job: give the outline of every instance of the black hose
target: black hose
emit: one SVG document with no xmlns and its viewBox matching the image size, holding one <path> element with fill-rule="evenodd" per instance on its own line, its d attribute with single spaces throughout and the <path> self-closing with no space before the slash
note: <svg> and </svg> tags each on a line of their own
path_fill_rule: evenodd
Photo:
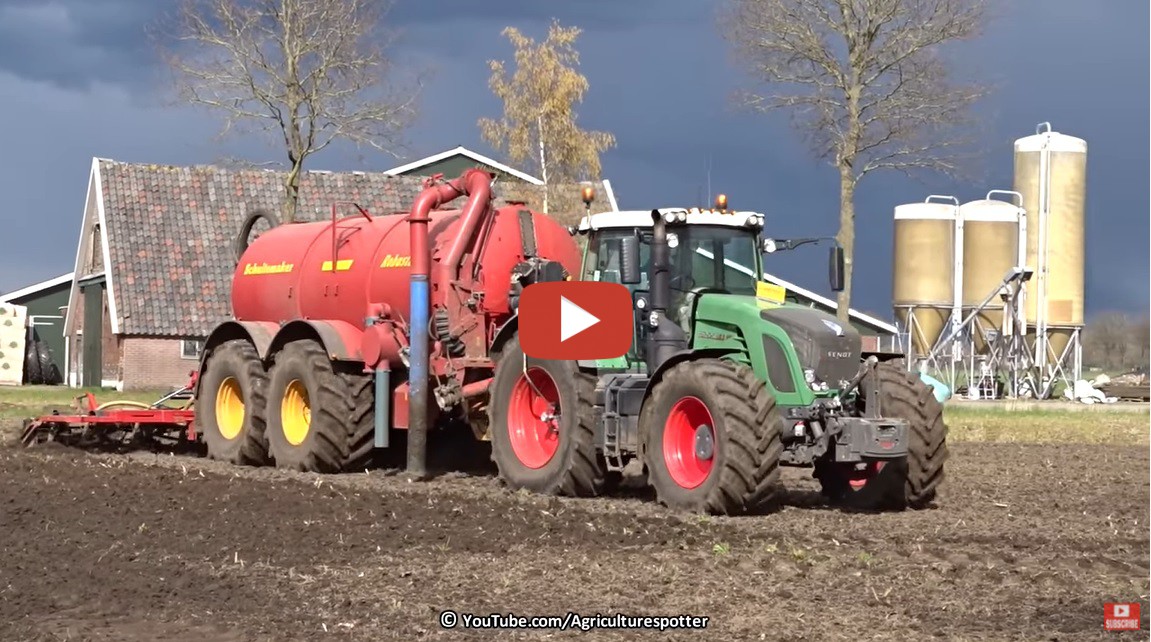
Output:
<svg viewBox="0 0 1151 642">
<path fill-rule="evenodd" d="M 277 227 L 281 224 L 279 218 L 269 210 L 261 209 L 252 212 L 245 220 L 234 242 L 234 251 L 237 263 L 249 246 L 251 233 L 254 228 L 256 223 L 261 219 L 267 220 L 271 228 Z"/>
</svg>

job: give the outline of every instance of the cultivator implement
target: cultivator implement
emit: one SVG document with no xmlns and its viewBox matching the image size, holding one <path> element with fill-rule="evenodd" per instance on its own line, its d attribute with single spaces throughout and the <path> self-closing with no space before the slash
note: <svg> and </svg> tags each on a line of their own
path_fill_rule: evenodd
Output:
<svg viewBox="0 0 1151 642">
<path fill-rule="evenodd" d="M 193 408 L 195 380 L 193 375 L 193 380 L 186 386 L 171 392 L 151 404 L 121 399 L 98 404 L 94 394 L 88 393 L 76 397 L 70 409 L 58 409 L 34 419 L 26 420 L 20 441 L 26 446 L 47 442 L 126 444 L 138 441 L 172 441 L 176 443 L 192 443 L 196 439 Z"/>
</svg>

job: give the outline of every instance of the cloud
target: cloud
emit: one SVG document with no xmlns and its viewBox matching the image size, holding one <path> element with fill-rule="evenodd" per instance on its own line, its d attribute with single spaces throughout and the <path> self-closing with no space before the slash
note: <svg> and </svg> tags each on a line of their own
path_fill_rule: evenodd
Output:
<svg viewBox="0 0 1151 642">
<path fill-rule="evenodd" d="M 401 25 L 455 27 L 483 23 L 494 23 L 534 28 L 548 24 L 554 16 L 566 25 L 576 25 L 590 31 L 618 32 L 641 28 L 656 28 L 670 24 L 684 24 L 692 21 L 708 3 L 684 2 L 673 0 L 583 0 L 576 2 L 560 2 L 556 0 L 501 0 L 497 2 L 482 3 L 471 0 L 437 0 L 433 2 L 414 0 L 401 0 L 394 4 L 389 14 L 394 22 Z"/>
<path fill-rule="evenodd" d="M 82 90 L 89 88 L 95 82 L 112 82 L 139 87 L 154 83 L 155 55 L 145 35 L 145 26 L 155 20 L 166 4 L 147 0 L 0 0 L 0 69 L 29 80 L 51 82 L 63 87 Z"/>
<path fill-rule="evenodd" d="M 604 155 L 603 166 L 623 206 L 636 208 L 704 204 L 710 163 L 712 192 L 727 192 L 732 205 L 765 211 L 771 235 L 810 236 L 834 233 L 838 216 L 838 179 L 832 168 L 812 158 L 784 115 L 764 116 L 735 111 L 727 98 L 747 78 L 734 64 L 714 23 L 715 4 L 696 0 L 583 0 L 579 2 L 512 0 L 483 4 L 465 0 L 399 0 L 391 20 L 405 32 L 395 52 L 400 64 L 436 67 L 421 101 L 421 119 L 408 134 L 414 158 L 461 144 L 491 154 L 475 127 L 477 117 L 498 115 L 501 106 L 488 89 L 487 59 L 511 59 L 512 50 L 499 31 L 513 24 L 541 38 L 552 15 L 585 29 L 578 46 L 591 89 L 579 111 L 582 127 L 615 132 L 620 146 Z M 928 193 L 954 193 L 964 201 L 983 196 L 988 189 L 1011 187 L 1011 141 L 1034 131 L 1035 123 L 1049 119 L 1057 129 L 1088 140 L 1087 297 L 1088 309 L 1146 310 L 1148 289 L 1118 284 L 1148 281 L 1148 118 L 1147 2 L 1086 3 L 1068 0 L 1019 0 L 999 8 L 1002 17 L 980 42 L 956 50 L 966 75 L 1003 81 L 985 106 L 986 181 L 959 182 L 931 176 L 920 184 L 896 175 L 875 175 L 861 186 L 857 206 L 856 302 L 859 307 L 890 316 L 892 209 L 899 203 L 921 201 Z M 214 139 L 220 121 L 209 111 L 159 107 L 154 100 L 158 65 L 144 29 L 172 4 L 153 0 L 0 0 L 0 100 L 5 106 L 6 149 L 18 151 L 0 156 L 0 188 L 5 196 L 4 221 L 9 238 L 0 247 L 0 290 L 9 290 L 70 270 L 92 155 L 131 161 L 183 164 L 206 163 L 227 156 L 267 161 L 282 155 L 274 141 L 263 137 Z M 806 248 L 769 258 L 771 271 L 818 292 L 826 290 L 822 250 Z M 312 168 L 380 170 L 399 163 L 340 144 L 312 160 Z"/>
</svg>

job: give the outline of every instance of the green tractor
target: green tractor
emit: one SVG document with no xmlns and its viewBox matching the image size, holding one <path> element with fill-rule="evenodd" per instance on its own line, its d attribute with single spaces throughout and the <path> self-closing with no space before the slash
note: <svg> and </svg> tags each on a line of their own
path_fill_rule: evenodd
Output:
<svg viewBox="0 0 1151 642">
<path fill-rule="evenodd" d="M 942 408 L 930 387 L 906 370 L 902 361 L 863 353 L 860 333 L 827 313 L 786 301 L 781 289 L 762 281 L 762 253 L 776 250 L 774 242 L 761 239 L 762 214 L 721 210 L 660 209 L 651 211 L 616 211 L 586 216 L 573 233 L 587 236 L 580 279 L 623 283 L 633 295 L 635 318 L 632 351 L 619 359 L 579 362 L 535 360 L 524 356 L 515 337 L 502 347 L 491 390 L 489 414 L 492 455 L 507 485 L 552 494 L 595 497 L 619 482 L 624 466 L 637 459 L 661 503 L 674 509 L 719 514 L 759 512 L 770 506 L 779 486 L 780 466 L 808 466 L 832 503 L 873 510 L 926 507 L 935 496 L 948 454 Z M 829 262 L 832 289 L 842 289 L 843 249 L 833 246 Z"/>
</svg>

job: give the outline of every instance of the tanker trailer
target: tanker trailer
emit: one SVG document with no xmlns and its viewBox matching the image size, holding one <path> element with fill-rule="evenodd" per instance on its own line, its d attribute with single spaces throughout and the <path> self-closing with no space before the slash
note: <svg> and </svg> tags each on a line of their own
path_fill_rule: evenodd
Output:
<svg viewBox="0 0 1151 642">
<path fill-rule="evenodd" d="M 217 326 L 206 341 L 196 383 L 196 421 L 211 458 L 247 465 L 269 464 L 302 471 L 331 472 L 363 469 L 375 448 L 388 448 L 390 429 L 408 429 L 408 472 L 423 476 L 426 429 L 440 418 L 466 421 L 478 439 L 487 439 L 485 401 L 499 347 L 510 337 L 518 291 L 534 282 L 566 279 L 579 271 L 580 257 L 575 240 L 558 222 L 515 201 L 498 208 L 492 203 L 491 174 L 473 168 L 451 182 L 433 176 L 407 213 L 373 215 L 357 207 L 357 214 L 339 218 L 334 204 L 330 221 L 282 224 L 260 235 L 243 250 L 233 276 L 231 300 L 234 318 Z M 464 194 L 469 197 L 461 209 L 441 209 Z"/>
</svg>

